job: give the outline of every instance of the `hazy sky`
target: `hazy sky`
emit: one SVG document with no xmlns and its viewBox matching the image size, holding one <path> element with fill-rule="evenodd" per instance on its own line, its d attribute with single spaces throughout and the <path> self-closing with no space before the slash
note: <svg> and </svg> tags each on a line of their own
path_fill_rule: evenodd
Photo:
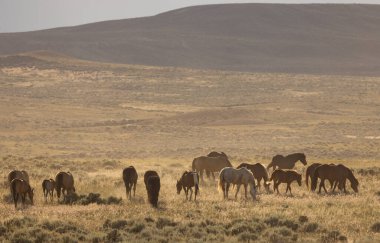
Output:
<svg viewBox="0 0 380 243">
<path fill-rule="evenodd" d="M 365 3 L 380 4 L 380 0 L 354 0 L 350 1 L 344 0 L 337 0 L 333 1 L 323 0 L 296 0 L 248 1 L 242 0 L 238 1 L 218 0 L 0 0 L 0 32 L 13 32 L 35 30 L 55 27 L 77 25 L 81 24 L 113 19 L 120 19 L 154 15 L 166 11 L 178 8 L 195 5 L 225 3 L 248 2 L 253 2 L 268 3 L 270 2 L 285 3 Z"/>
</svg>

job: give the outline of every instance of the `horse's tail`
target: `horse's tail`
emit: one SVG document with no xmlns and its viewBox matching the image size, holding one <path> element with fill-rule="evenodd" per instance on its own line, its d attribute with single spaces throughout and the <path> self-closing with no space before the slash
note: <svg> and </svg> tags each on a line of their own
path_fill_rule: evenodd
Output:
<svg viewBox="0 0 380 243">
<path fill-rule="evenodd" d="M 223 191 L 223 184 L 225 183 L 224 180 L 224 171 L 223 169 L 220 173 L 219 178 L 218 189 L 219 191 Z"/>
<path fill-rule="evenodd" d="M 317 168 L 313 171 L 315 172 L 311 175 L 311 190 L 314 191 L 316 190 L 318 178 L 319 176 L 319 168 Z"/>
</svg>

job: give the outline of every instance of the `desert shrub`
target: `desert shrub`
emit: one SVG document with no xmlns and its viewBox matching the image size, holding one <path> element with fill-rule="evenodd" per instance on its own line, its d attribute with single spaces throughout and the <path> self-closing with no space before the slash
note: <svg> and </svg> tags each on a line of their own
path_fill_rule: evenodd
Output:
<svg viewBox="0 0 380 243">
<path fill-rule="evenodd" d="M 305 225 L 303 229 L 304 232 L 310 233 L 315 232 L 318 228 L 318 224 L 316 223 L 309 223 Z"/>
<path fill-rule="evenodd" d="M 108 220 L 107 219 L 103 225 L 103 228 L 121 229 L 122 229 L 127 226 L 131 224 L 132 223 L 130 223 L 126 220 L 120 219 L 122 220 L 116 220 L 114 221 Z"/>
<path fill-rule="evenodd" d="M 113 196 L 106 198 L 101 198 L 101 195 L 98 193 L 90 193 L 87 195 L 79 195 L 75 193 L 73 193 L 64 198 L 65 199 L 60 203 L 65 204 L 71 204 L 84 205 L 88 205 L 94 203 L 101 205 L 102 204 L 106 205 L 115 204 L 121 204 L 122 200 L 122 198 L 113 197 Z"/>
<path fill-rule="evenodd" d="M 7 228 L 2 225 L 0 225 L 0 236 L 4 236 L 7 231 Z"/>
<path fill-rule="evenodd" d="M 145 225 L 141 223 L 139 223 L 133 226 L 133 227 L 129 229 L 129 232 L 134 233 L 136 234 L 141 232 L 145 227 Z"/>
<path fill-rule="evenodd" d="M 280 221 L 278 217 L 275 217 L 273 216 L 269 218 L 264 221 L 264 223 L 272 227 L 277 226 L 278 226 Z"/>
<path fill-rule="evenodd" d="M 243 242 L 255 241 L 259 238 L 258 237 L 256 234 L 248 233 L 244 233 L 242 234 L 238 237 L 238 241 L 245 241 Z"/>
<path fill-rule="evenodd" d="M 321 240 L 321 241 L 325 243 L 334 242 L 338 241 L 338 240 L 340 236 L 340 232 L 338 231 L 331 231 L 329 232 L 325 233 L 327 234 L 322 235 Z"/>
<path fill-rule="evenodd" d="M 376 223 L 371 226 L 371 230 L 376 233 L 380 233 L 380 222 L 378 222 Z"/>
<path fill-rule="evenodd" d="M 108 242 L 121 242 L 123 240 L 121 234 L 117 231 L 119 230 L 114 229 L 112 230 L 105 236 L 105 240 Z"/>
<path fill-rule="evenodd" d="M 146 217 L 144 220 L 149 223 L 152 223 L 156 221 L 154 219 L 150 217 Z"/>
<path fill-rule="evenodd" d="M 306 216 L 299 216 L 298 222 L 299 221 L 301 223 L 309 222 L 308 221 L 308 217 Z"/>
<path fill-rule="evenodd" d="M 159 229 L 161 229 L 165 227 L 165 226 L 169 226 L 173 227 L 177 225 L 177 223 L 169 219 L 165 218 L 158 218 L 156 222 L 156 227 Z"/>
<path fill-rule="evenodd" d="M 17 229 L 25 227 L 29 227 L 33 226 L 36 222 L 36 220 L 28 217 L 25 217 L 21 218 L 15 218 L 5 221 L 4 224 L 8 229 Z"/>
</svg>

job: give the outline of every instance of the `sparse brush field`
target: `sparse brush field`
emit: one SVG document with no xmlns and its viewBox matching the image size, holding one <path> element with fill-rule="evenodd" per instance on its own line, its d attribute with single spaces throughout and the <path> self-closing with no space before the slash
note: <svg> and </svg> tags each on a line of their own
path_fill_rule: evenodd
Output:
<svg viewBox="0 0 380 243">
<path fill-rule="evenodd" d="M 100 64 L 75 60 L 47 53 L 39 53 L 0 60 L 0 162 L 1 166 L 0 201 L 0 241 L 27 242 L 68 242 L 159 241 L 164 242 L 199 241 L 324 242 L 380 242 L 380 78 L 275 74 L 258 74 Z M 293 197 L 284 196 L 285 185 L 280 186 L 281 195 L 260 193 L 256 202 L 247 201 L 240 195 L 238 200 L 223 201 L 217 189 L 217 181 L 207 180 L 200 185 L 200 194 L 197 202 L 186 202 L 183 193 L 177 196 L 175 183 L 184 170 L 190 170 L 192 159 L 212 150 L 227 152 L 234 166 L 242 162 L 261 162 L 267 165 L 274 154 L 305 152 L 308 162 L 343 163 L 352 168 L 360 183 L 358 194 L 353 194 L 348 182 L 349 194 L 319 195 L 309 192 L 304 183 L 300 188 L 296 183 L 292 185 Z M 44 202 L 41 185 L 43 179 L 53 177 L 60 170 L 73 172 L 77 194 L 84 195 L 73 205 Z M 35 205 L 16 210 L 9 199 L 9 190 L 6 181 L 7 173 L 14 168 L 28 170 L 32 186 L 36 188 Z M 162 178 L 158 210 L 148 205 L 143 178 L 144 170 L 156 169 Z M 139 174 L 137 196 L 131 201 L 127 201 L 121 176 L 123 167 L 134 164 Z M 305 168 L 298 164 L 296 170 L 303 172 Z"/>
</svg>

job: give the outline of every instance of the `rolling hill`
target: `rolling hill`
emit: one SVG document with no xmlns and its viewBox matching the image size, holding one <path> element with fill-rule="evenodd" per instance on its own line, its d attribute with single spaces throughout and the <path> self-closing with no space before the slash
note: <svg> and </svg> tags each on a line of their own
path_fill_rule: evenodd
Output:
<svg viewBox="0 0 380 243">
<path fill-rule="evenodd" d="M 105 62 L 212 69 L 239 71 L 358 75 L 380 76 L 380 6 L 355 4 L 345 5 L 319 4 L 295 5 L 273 4 L 226 4 L 222 5 L 209 5 L 184 8 L 149 17 L 101 22 L 79 26 L 20 33 L 0 33 L 0 55 L 5 55 L 40 50 L 52 51 L 82 59 Z"/>
</svg>

